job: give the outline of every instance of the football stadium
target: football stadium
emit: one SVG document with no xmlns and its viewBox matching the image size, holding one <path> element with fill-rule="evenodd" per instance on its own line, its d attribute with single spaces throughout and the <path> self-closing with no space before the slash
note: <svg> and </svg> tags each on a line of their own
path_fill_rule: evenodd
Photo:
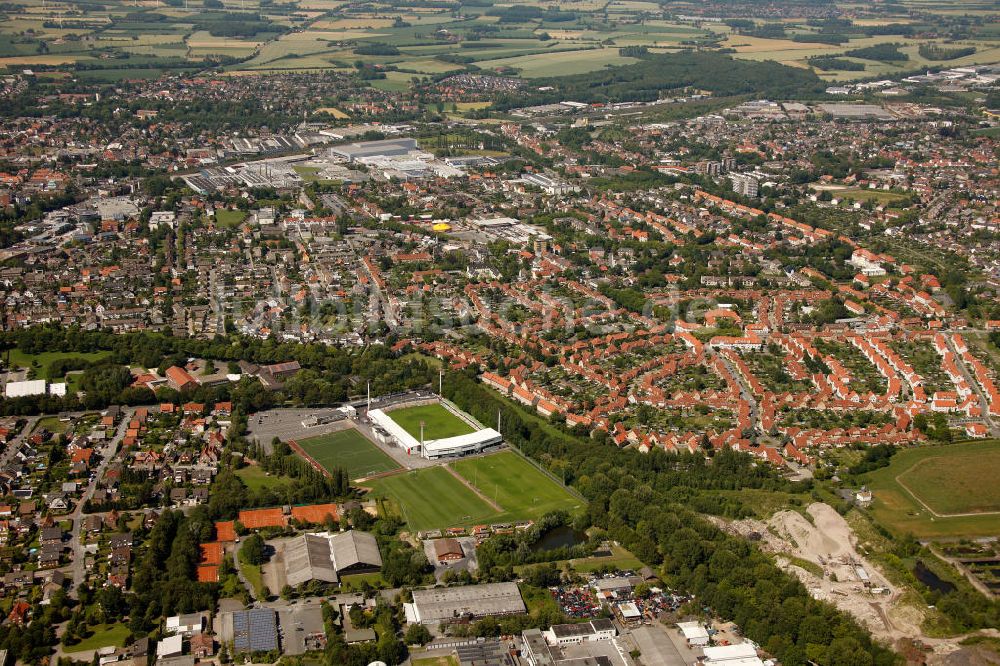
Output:
<svg viewBox="0 0 1000 666">
<path fill-rule="evenodd" d="M 408 454 L 421 456 L 428 459 L 435 459 L 473 454 L 503 443 L 501 434 L 493 428 L 483 428 L 473 419 L 448 402 L 435 400 L 418 404 L 403 405 L 389 410 L 375 409 L 370 411 L 368 415 L 377 435 L 405 449 Z"/>
</svg>

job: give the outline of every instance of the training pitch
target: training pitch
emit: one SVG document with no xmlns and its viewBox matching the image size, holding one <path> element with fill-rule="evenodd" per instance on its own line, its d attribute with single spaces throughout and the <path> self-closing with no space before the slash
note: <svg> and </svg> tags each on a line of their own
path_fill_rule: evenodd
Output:
<svg viewBox="0 0 1000 666">
<path fill-rule="evenodd" d="M 354 428 L 301 440 L 297 440 L 297 444 L 310 456 L 327 470 L 338 467 L 346 470 L 351 479 L 369 476 L 397 469 L 401 466 Z"/>
<path fill-rule="evenodd" d="M 941 446 L 921 447 L 898 452 L 887 467 L 870 474 L 867 479 L 874 496 L 872 511 L 875 519 L 897 534 L 911 533 L 919 538 L 950 537 L 971 537 L 1000 533 L 1000 484 L 996 483 L 996 470 L 1000 464 L 1000 440 L 990 440 Z"/>
<path fill-rule="evenodd" d="M 462 459 L 447 463 L 449 468 L 438 466 L 372 480 L 364 485 L 371 487 L 375 496 L 388 498 L 394 503 L 411 530 L 418 531 L 449 527 L 536 519 L 548 512 L 559 509 L 573 511 L 583 507 L 584 503 L 514 452 L 504 451 L 481 457 Z"/>
</svg>

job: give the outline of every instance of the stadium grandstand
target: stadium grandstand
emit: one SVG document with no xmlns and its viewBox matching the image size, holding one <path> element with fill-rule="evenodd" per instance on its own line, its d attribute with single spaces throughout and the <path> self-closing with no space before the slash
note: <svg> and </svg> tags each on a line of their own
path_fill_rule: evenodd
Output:
<svg viewBox="0 0 1000 666">
<path fill-rule="evenodd" d="M 408 454 L 418 454 L 427 459 L 435 459 L 468 455 L 477 453 L 502 443 L 502 434 L 493 428 L 484 428 L 465 434 L 444 438 L 419 440 L 408 432 L 387 413 L 380 409 L 373 409 L 368 414 L 370 421 L 384 431 L 400 446 L 406 450 Z"/>
</svg>

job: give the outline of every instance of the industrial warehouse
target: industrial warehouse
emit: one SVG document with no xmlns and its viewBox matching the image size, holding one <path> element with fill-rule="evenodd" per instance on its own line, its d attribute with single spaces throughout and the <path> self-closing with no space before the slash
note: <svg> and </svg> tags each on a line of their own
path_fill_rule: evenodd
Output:
<svg viewBox="0 0 1000 666">
<path fill-rule="evenodd" d="M 413 603 L 404 604 L 407 621 L 412 623 L 433 624 L 466 618 L 520 614 L 527 611 L 516 582 L 504 582 L 470 586 L 413 590 Z"/>
<path fill-rule="evenodd" d="M 285 583 L 293 588 L 314 580 L 327 583 L 337 583 L 342 575 L 376 571 L 382 567 L 382 560 L 375 537 L 370 534 L 354 530 L 332 535 L 326 533 L 304 534 L 283 545 L 283 558 Z"/>
</svg>

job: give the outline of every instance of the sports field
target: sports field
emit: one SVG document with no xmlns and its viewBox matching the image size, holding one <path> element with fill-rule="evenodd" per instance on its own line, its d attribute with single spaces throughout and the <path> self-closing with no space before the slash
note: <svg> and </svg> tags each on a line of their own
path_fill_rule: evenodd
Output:
<svg viewBox="0 0 1000 666">
<path fill-rule="evenodd" d="M 497 514 L 487 503 L 457 479 L 445 467 L 430 467 L 367 482 L 365 485 L 372 487 L 375 495 L 386 497 L 394 501 L 411 530 L 419 531 L 458 525 L 470 525 L 491 522 Z"/>
<path fill-rule="evenodd" d="M 359 478 L 397 469 L 401 466 L 354 428 L 297 441 L 298 445 L 326 469 L 338 467 L 346 470 L 350 478 Z"/>
<path fill-rule="evenodd" d="M 911 533 L 919 538 L 948 537 L 968 537 L 994 535 L 1000 532 L 1000 485 L 996 481 L 996 471 L 1000 466 L 1000 440 L 990 440 L 944 446 L 915 448 L 897 453 L 889 466 L 868 475 L 867 482 L 874 495 L 872 512 L 876 520 L 897 534 Z"/>
<path fill-rule="evenodd" d="M 430 404 L 393 410 L 387 414 L 419 442 L 421 434 L 420 422 L 424 421 L 424 440 L 431 440 L 451 437 L 471 433 L 475 430 L 467 423 L 450 412 L 439 403 Z"/>
<path fill-rule="evenodd" d="M 507 450 L 488 456 L 463 459 L 452 463 L 451 467 L 472 484 L 484 495 L 500 504 L 507 512 L 530 518 L 538 517 L 553 510 L 577 508 L 583 504 L 562 487 L 547 477 L 529 462 L 515 452 Z"/>
<path fill-rule="evenodd" d="M 509 450 L 483 457 L 459 460 L 448 464 L 467 484 L 443 466 L 427 468 L 374 480 L 365 484 L 373 489 L 374 495 L 388 498 L 394 502 L 411 529 L 417 531 L 448 527 L 536 519 L 548 512 L 559 509 L 572 511 L 582 507 L 583 503 L 518 455 Z M 500 511 L 490 505 L 495 502 Z"/>
</svg>

